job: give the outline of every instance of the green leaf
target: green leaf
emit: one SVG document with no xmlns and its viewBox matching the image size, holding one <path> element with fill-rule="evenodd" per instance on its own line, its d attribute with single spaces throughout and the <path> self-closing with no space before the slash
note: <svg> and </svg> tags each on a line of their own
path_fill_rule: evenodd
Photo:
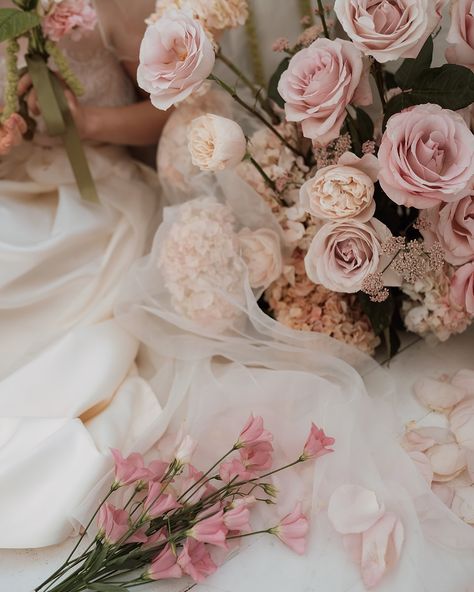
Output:
<svg viewBox="0 0 474 592">
<path fill-rule="evenodd" d="M 357 120 L 357 126 L 359 133 L 360 141 L 363 143 L 370 140 L 373 140 L 374 134 L 374 125 L 372 120 L 365 110 L 360 108 L 356 108 Z"/>
<path fill-rule="evenodd" d="M 40 18 L 38 14 L 31 12 L 26 12 L 15 9 L 0 9 L 0 42 L 4 42 L 10 39 L 18 37 L 40 24 Z"/>
<path fill-rule="evenodd" d="M 360 292 L 358 294 L 358 299 L 364 312 L 368 317 L 372 325 L 374 331 L 376 335 L 381 335 L 386 329 L 390 327 L 395 310 L 395 302 L 393 297 L 391 294 L 388 299 L 380 303 L 376 303 L 372 302 L 367 294 Z"/>
<path fill-rule="evenodd" d="M 398 352 L 400 348 L 401 344 L 400 338 L 395 328 L 393 326 L 387 327 L 384 331 L 384 341 L 388 359 L 391 360 Z"/>
<path fill-rule="evenodd" d="M 403 92 L 403 93 L 397 95 L 390 100 L 386 105 L 383 126 L 384 131 L 389 119 L 395 114 L 409 107 L 416 105 L 420 103 L 412 93 Z M 425 100 L 420 102 L 426 102 Z"/>
<path fill-rule="evenodd" d="M 435 103 L 446 109 L 457 110 L 462 109 L 470 105 L 474 102 L 474 73 L 466 67 L 452 64 L 445 64 L 444 66 L 428 70 L 421 74 L 418 78 L 412 92 L 413 98 L 417 103 Z"/>
<path fill-rule="evenodd" d="M 94 583 L 92 584 L 88 584 L 88 589 L 99 592 L 128 592 L 128 589 L 122 585 L 110 583 L 108 584 Z"/>
<path fill-rule="evenodd" d="M 107 546 L 98 543 L 94 551 L 89 557 L 83 567 L 83 572 L 89 576 L 93 574 L 101 568 L 107 556 L 108 550 Z"/>
<path fill-rule="evenodd" d="M 419 76 L 426 70 L 430 68 L 433 56 L 433 40 L 430 35 L 422 48 L 417 58 L 413 59 L 408 58 L 404 60 L 401 66 L 395 74 L 395 81 L 399 87 L 406 90 L 413 88 L 417 81 Z"/>
<path fill-rule="evenodd" d="M 269 83 L 268 92 L 268 97 L 274 101 L 279 107 L 284 108 L 284 101 L 278 91 L 278 86 L 280 79 L 282 75 L 287 69 L 290 61 L 289 57 L 283 59 L 272 76 Z"/>
</svg>

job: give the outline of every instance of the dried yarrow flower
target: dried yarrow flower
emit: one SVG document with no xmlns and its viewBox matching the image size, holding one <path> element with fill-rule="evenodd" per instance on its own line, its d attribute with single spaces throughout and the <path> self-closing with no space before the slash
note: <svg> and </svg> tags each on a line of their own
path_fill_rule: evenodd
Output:
<svg viewBox="0 0 474 592">
<path fill-rule="evenodd" d="M 401 250 L 405 248 L 405 238 L 400 236 L 393 236 L 383 242 L 381 249 L 382 253 L 388 255 L 393 255 Z"/>
<path fill-rule="evenodd" d="M 368 275 L 364 280 L 362 284 L 362 292 L 363 292 L 370 296 L 370 300 L 374 302 L 384 302 L 388 298 L 390 294 L 389 290 L 385 287 L 381 273 L 374 273 Z"/>
<path fill-rule="evenodd" d="M 375 141 L 371 140 L 367 141 L 362 144 L 362 153 L 365 154 L 375 154 L 376 149 L 376 145 Z"/>
<path fill-rule="evenodd" d="M 279 37 L 281 38 L 276 39 L 272 46 L 272 51 L 277 52 L 285 52 L 289 50 L 290 46 L 289 41 L 288 39 L 284 37 Z"/>
<path fill-rule="evenodd" d="M 430 270 L 434 272 L 438 272 L 442 269 L 445 262 L 445 254 L 444 250 L 442 246 L 439 242 L 435 242 L 426 252 L 428 258 Z"/>
</svg>

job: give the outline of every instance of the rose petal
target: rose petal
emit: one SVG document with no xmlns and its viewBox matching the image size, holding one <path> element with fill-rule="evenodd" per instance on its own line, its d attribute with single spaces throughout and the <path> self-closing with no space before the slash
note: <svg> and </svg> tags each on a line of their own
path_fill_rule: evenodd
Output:
<svg viewBox="0 0 474 592">
<path fill-rule="evenodd" d="M 329 502 L 328 511 L 328 516 L 336 531 L 342 534 L 349 534 L 360 533 L 368 529 L 380 519 L 384 512 L 384 506 L 378 502 L 375 492 L 369 490 L 357 485 L 351 484 L 346 484 L 341 486 L 333 493 Z"/>
<path fill-rule="evenodd" d="M 448 485 L 443 483 L 432 483 L 432 491 L 444 504 L 450 508 L 454 497 L 454 489 Z"/>
<path fill-rule="evenodd" d="M 457 372 L 452 379 L 451 382 L 452 385 L 465 391 L 468 396 L 474 396 L 474 370 L 464 369 Z"/>
<path fill-rule="evenodd" d="M 474 451 L 474 400 L 470 399 L 461 403 L 454 408 L 449 417 L 451 428 L 459 445 L 469 450 Z"/>
<path fill-rule="evenodd" d="M 417 451 L 413 451 L 408 454 L 421 474 L 430 487 L 433 479 L 433 470 L 429 459 L 425 453 Z"/>
<path fill-rule="evenodd" d="M 474 524 L 474 486 L 472 485 L 469 487 L 462 487 L 456 489 L 452 503 L 451 508 L 456 515 L 469 524 Z"/>
<path fill-rule="evenodd" d="M 429 449 L 426 454 L 430 461 L 434 474 L 433 480 L 437 481 L 443 481 L 450 480 L 461 473 L 466 467 L 467 460 L 465 451 L 461 449 L 457 443 L 436 445 Z"/>
<path fill-rule="evenodd" d="M 451 411 L 453 407 L 465 398 L 466 394 L 464 390 L 450 384 L 429 378 L 422 378 L 416 382 L 414 388 L 416 397 L 422 405 L 434 411 L 443 412 L 447 412 Z"/>
</svg>

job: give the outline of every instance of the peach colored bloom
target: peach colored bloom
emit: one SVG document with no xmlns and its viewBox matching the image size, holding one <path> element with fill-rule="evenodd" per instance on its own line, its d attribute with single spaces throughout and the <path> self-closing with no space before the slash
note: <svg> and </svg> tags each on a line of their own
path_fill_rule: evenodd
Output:
<svg viewBox="0 0 474 592">
<path fill-rule="evenodd" d="M 238 234 L 237 239 L 241 255 L 248 268 L 250 286 L 254 289 L 262 288 L 265 289 L 274 281 L 278 278 L 281 273 L 283 265 L 281 251 L 280 240 L 276 232 L 267 228 L 261 228 L 254 231 L 244 228 Z"/>
<path fill-rule="evenodd" d="M 52 40 L 57 43 L 65 36 L 71 34 L 73 40 L 78 41 L 85 31 L 91 31 L 95 29 L 97 22 L 97 15 L 95 10 L 89 0 L 63 0 L 60 2 L 49 2 L 49 7 L 46 11 L 42 23 L 43 33 Z"/>
<path fill-rule="evenodd" d="M 131 485 L 132 484 L 147 479 L 149 475 L 148 471 L 145 467 L 143 457 L 138 453 L 132 453 L 126 459 L 122 456 L 119 450 L 115 449 L 110 449 L 115 462 L 115 483 L 119 486 Z"/>
<path fill-rule="evenodd" d="M 205 544 L 197 541 L 189 537 L 185 542 L 177 560 L 178 564 L 185 574 L 189 575 L 197 583 L 202 583 L 205 579 L 211 575 L 217 570 L 217 566 L 212 559 L 206 548 Z"/>
<path fill-rule="evenodd" d="M 4 122 L 0 128 L 0 155 L 3 156 L 9 153 L 13 147 L 17 146 L 23 141 L 23 136 L 27 130 L 27 125 L 23 118 L 18 114 L 14 113 Z"/>
<path fill-rule="evenodd" d="M 182 577 L 182 568 L 178 565 L 176 556 L 170 545 L 167 545 L 157 556 L 152 562 L 148 570 L 145 575 L 148 579 L 156 581 L 173 578 L 178 578 Z"/>
<path fill-rule="evenodd" d="M 305 444 L 302 457 L 306 460 L 311 458 L 315 459 L 330 453 L 334 450 L 329 447 L 334 445 L 335 439 L 331 437 L 327 437 L 323 429 L 318 428 L 314 423 L 312 423 L 310 433 Z"/>
<path fill-rule="evenodd" d="M 282 542 L 298 554 L 302 555 L 305 553 L 306 545 L 306 536 L 309 530 L 309 523 L 307 518 L 302 512 L 302 506 L 300 502 L 292 512 L 283 518 L 280 522 L 278 526 L 272 529 L 272 533 L 276 535 Z"/>
<path fill-rule="evenodd" d="M 155 107 L 162 110 L 166 110 L 173 105 L 185 99 L 202 85 L 214 68 L 215 57 L 214 49 L 201 24 L 183 11 L 175 10 L 170 10 L 161 18 L 149 26 L 143 39 L 140 51 L 140 64 L 138 68 L 137 77 L 139 86 L 150 94 L 151 100 Z"/>
<path fill-rule="evenodd" d="M 282 74 L 278 87 L 279 92 L 285 102 L 286 120 L 293 122 L 301 122 L 303 135 L 322 144 L 327 144 L 338 137 L 346 115 L 347 104 L 369 105 L 372 101 L 372 95 L 368 81 L 368 71 L 365 67 L 362 54 L 352 43 L 340 39 L 332 40 L 319 38 L 310 45 L 293 56 L 286 71 Z"/>
</svg>

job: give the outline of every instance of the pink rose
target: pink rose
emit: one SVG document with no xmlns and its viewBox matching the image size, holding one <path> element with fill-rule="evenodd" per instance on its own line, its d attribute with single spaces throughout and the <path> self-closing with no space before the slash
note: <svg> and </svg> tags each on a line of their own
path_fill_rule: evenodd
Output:
<svg viewBox="0 0 474 592">
<path fill-rule="evenodd" d="M 369 105 L 373 101 L 368 78 L 368 71 L 365 67 L 362 54 L 350 42 L 338 39 L 332 40 L 319 38 L 307 48 L 300 51 L 291 59 L 287 71 L 283 73 L 278 86 L 279 92 L 285 102 L 286 120 L 293 122 L 301 122 L 304 136 L 325 145 L 338 137 L 346 115 L 347 104 Z"/>
<path fill-rule="evenodd" d="M 342 26 L 357 48 L 367 55 L 373 56 L 377 61 L 382 63 L 400 58 L 416 58 L 424 43 L 439 23 L 441 3 L 430 0 L 336 0 L 334 7 L 335 12 Z"/>
<path fill-rule="evenodd" d="M 436 206 L 441 202 L 454 202 L 467 195 L 474 173 L 474 136 L 460 115 L 454 112 L 432 104 L 423 104 L 395 115 L 390 118 L 382 140 L 378 156 L 381 167 L 379 181 L 384 191 L 395 203 L 420 209 Z"/>
<path fill-rule="evenodd" d="M 445 203 L 423 212 L 423 219 L 429 223 L 429 228 L 421 232 L 428 246 L 432 245 L 435 241 L 439 241 L 444 250 L 446 261 L 454 265 L 461 265 L 470 261 L 474 260 L 474 193 L 471 194 L 454 203 Z"/>
<path fill-rule="evenodd" d="M 137 79 L 139 86 L 150 94 L 152 103 L 158 109 L 165 110 L 190 96 L 207 78 L 213 70 L 215 61 L 215 55 L 213 47 L 202 26 L 198 21 L 192 19 L 185 11 L 170 10 L 159 20 L 148 27 L 142 42 L 140 52 L 140 63 L 137 74 Z"/>
<path fill-rule="evenodd" d="M 377 272 L 381 264 L 381 244 L 392 235 L 384 224 L 373 218 L 370 223 L 365 224 L 355 220 L 327 223 L 316 234 L 305 258 L 305 269 L 310 280 L 316 284 L 321 284 L 328 289 L 335 292 L 354 293 L 360 291 L 365 278 L 369 275 Z"/>
<path fill-rule="evenodd" d="M 457 269 L 452 279 L 450 291 L 450 296 L 452 303 L 465 310 L 470 316 L 474 316 L 474 262 L 470 262 Z"/>
<path fill-rule="evenodd" d="M 54 42 L 58 42 L 68 34 L 72 34 L 72 39 L 78 40 L 84 31 L 93 31 L 97 23 L 97 15 L 95 10 L 89 0 L 63 0 L 60 2 L 50 2 L 42 22 L 43 33 Z"/>
<path fill-rule="evenodd" d="M 446 60 L 450 63 L 463 65 L 474 71 L 474 0 L 452 0 L 451 9 L 451 26 L 446 40 L 454 46 L 446 48 Z"/>
</svg>

